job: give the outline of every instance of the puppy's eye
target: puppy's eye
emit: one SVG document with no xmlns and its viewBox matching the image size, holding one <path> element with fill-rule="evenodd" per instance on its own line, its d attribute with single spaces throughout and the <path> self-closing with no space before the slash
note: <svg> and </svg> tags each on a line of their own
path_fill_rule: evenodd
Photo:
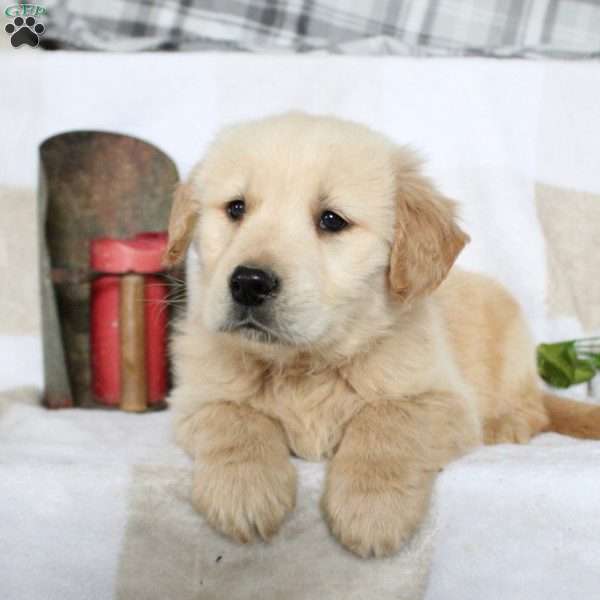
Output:
<svg viewBox="0 0 600 600">
<path fill-rule="evenodd" d="M 344 220 L 341 216 L 331 211 L 325 211 L 320 215 L 319 226 L 320 228 L 326 231 L 333 232 L 338 232 L 342 230 L 348 226 L 348 222 Z"/>
<path fill-rule="evenodd" d="M 235 199 L 228 203 L 226 207 L 226 210 L 230 218 L 234 221 L 240 220 L 243 216 L 245 212 L 245 203 L 243 199 Z"/>
</svg>

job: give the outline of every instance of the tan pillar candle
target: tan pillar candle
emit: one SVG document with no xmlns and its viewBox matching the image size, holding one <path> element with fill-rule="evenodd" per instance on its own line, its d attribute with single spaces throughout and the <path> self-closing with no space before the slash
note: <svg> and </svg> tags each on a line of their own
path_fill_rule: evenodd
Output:
<svg viewBox="0 0 600 600">
<path fill-rule="evenodd" d="M 128 274 L 121 277 L 120 290 L 120 312 L 119 317 L 121 360 L 121 391 L 120 406 L 122 410 L 133 412 L 145 411 L 147 407 L 147 392 L 145 358 L 144 276 L 136 274 Z"/>
</svg>

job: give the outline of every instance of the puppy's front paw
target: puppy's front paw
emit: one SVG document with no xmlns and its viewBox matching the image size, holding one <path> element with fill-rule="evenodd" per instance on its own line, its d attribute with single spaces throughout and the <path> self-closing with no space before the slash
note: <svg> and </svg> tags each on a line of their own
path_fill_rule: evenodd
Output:
<svg viewBox="0 0 600 600">
<path fill-rule="evenodd" d="M 221 464 L 215 465 L 197 464 L 194 479 L 192 497 L 194 505 L 206 518 L 211 525 L 223 533 L 243 543 L 251 541 L 258 535 L 265 540 L 270 539 L 278 530 L 287 513 L 294 509 L 296 492 L 296 471 L 288 460 L 276 465 L 255 463 Z"/>
<path fill-rule="evenodd" d="M 406 488 L 399 480 L 380 478 L 374 470 L 370 478 L 367 472 L 363 476 L 340 470 L 330 472 L 326 491 L 322 500 L 322 507 L 333 535 L 349 550 L 362 557 L 382 557 L 394 554 L 412 537 L 423 518 L 427 507 L 427 487 L 411 489 L 411 482 L 406 482 Z"/>
</svg>

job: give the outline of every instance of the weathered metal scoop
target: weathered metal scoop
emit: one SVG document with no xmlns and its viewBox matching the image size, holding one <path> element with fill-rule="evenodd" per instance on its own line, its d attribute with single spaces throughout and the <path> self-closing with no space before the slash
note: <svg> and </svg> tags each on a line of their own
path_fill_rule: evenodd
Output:
<svg viewBox="0 0 600 600">
<path fill-rule="evenodd" d="M 38 198 L 40 262 L 45 385 L 44 402 L 48 407 L 95 406 L 91 391 L 90 346 L 90 287 L 89 248 L 90 240 L 100 237 L 130 238 L 141 232 L 166 230 L 173 190 L 178 180 L 176 165 L 155 146 L 130 136 L 94 131 L 73 131 L 51 137 L 40 145 L 40 174 Z"/>
</svg>

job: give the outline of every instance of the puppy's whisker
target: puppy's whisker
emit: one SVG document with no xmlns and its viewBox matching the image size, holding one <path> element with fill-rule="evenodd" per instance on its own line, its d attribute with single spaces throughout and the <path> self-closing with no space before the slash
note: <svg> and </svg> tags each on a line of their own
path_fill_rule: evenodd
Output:
<svg viewBox="0 0 600 600">
<path fill-rule="evenodd" d="M 162 315 L 164 311 L 168 310 L 169 307 L 180 307 L 185 306 L 186 302 L 186 297 L 173 298 L 169 298 L 168 295 L 166 298 L 156 299 L 144 299 L 142 303 L 149 305 L 159 305 L 159 315 Z"/>
</svg>

